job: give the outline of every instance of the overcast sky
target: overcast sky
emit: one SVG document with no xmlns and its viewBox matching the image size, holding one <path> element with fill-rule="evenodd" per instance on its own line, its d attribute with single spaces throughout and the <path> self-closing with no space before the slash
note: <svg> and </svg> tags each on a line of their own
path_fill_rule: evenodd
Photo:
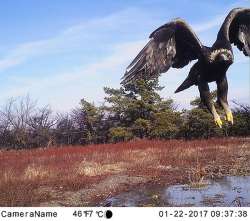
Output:
<svg viewBox="0 0 250 221">
<path fill-rule="evenodd" d="M 0 15 L 0 25 L 1 29 L 0 40 L 0 105 L 3 105 L 6 100 L 11 97 L 23 96 L 28 94 L 33 98 L 38 100 L 40 105 L 49 104 L 54 110 L 67 111 L 77 106 L 82 97 L 99 105 L 104 99 L 103 87 L 108 86 L 116 88 L 120 87 L 120 80 L 126 67 L 147 41 L 150 33 L 159 26 L 177 17 L 182 17 L 193 27 L 201 41 L 206 45 L 211 46 L 226 15 L 233 7 L 250 7 L 250 1 L 246 0 L 235 1 L 231 0 L 202 0 L 177 0 L 173 1 L 159 0 L 124 1 L 120 0 L 91 1 L 83 0 L 11 0 L 1 2 Z M 235 57 L 235 62 L 228 71 L 229 87 L 229 100 L 236 100 L 246 103 L 250 103 L 250 61 L 234 47 Z M 187 107 L 191 99 L 198 95 L 198 89 L 194 87 L 175 95 L 174 91 L 186 77 L 189 71 L 190 65 L 183 69 L 172 69 L 160 77 L 160 84 L 166 87 L 161 91 L 161 96 L 174 98 L 181 107 Z M 212 90 L 215 86 L 212 82 L 211 86 Z"/>
</svg>

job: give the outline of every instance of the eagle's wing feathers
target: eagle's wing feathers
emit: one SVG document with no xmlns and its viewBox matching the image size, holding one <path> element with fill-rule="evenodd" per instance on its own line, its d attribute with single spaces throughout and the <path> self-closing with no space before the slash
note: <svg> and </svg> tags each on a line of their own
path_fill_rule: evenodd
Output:
<svg viewBox="0 0 250 221">
<path fill-rule="evenodd" d="M 125 74 L 124 73 L 122 84 L 126 84 L 130 82 L 143 76 L 149 78 L 156 76 L 167 71 L 171 67 L 177 68 L 181 68 L 188 64 L 189 62 L 198 58 L 201 52 L 202 45 L 198 38 L 192 30 L 183 20 L 179 19 L 175 19 L 175 20 L 160 27 L 153 32 L 150 36 L 150 40 L 146 45 L 140 52 L 128 67 Z"/>
<path fill-rule="evenodd" d="M 231 44 L 233 44 L 237 46 L 239 50 L 243 51 L 244 55 L 249 56 L 250 56 L 250 9 L 242 8 L 236 8 L 230 11 L 230 12 L 223 23 L 217 37 L 217 39 L 224 39 L 228 40 Z"/>
</svg>

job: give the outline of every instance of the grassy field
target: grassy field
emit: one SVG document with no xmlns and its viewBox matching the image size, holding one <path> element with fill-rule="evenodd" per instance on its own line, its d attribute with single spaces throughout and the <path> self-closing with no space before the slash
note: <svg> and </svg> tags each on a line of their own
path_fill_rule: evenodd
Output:
<svg viewBox="0 0 250 221">
<path fill-rule="evenodd" d="M 140 187 L 141 186 L 152 184 L 164 185 L 168 184 L 187 183 L 191 185 L 199 185 L 203 179 L 227 175 L 250 175 L 250 138 L 228 138 L 226 139 L 217 139 L 186 141 L 176 140 L 167 141 L 149 140 L 140 140 L 124 143 L 82 146 L 57 147 L 28 150 L 20 150 L 0 151 L 0 206 L 94 206 L 108 197 L 126 190 Z"/>
</svg>

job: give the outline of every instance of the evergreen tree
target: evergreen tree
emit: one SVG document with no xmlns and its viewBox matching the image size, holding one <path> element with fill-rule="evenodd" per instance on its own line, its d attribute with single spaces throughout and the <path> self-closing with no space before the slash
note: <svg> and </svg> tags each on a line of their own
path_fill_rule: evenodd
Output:
<svg viewBox="0 0 250 221">
<path fill-rule="evenodd" d="M 218 128 L 213 121 L 211 117 L 211 113 L 209 112 L 205 106 L 201 101 L 200 97 L 198 97 L 193 100 L 189 103 L 194 107 L 191 110 L 187 111 L 183 114 L 183 118 L 184 122 L 181 132 L 181 136 L 183 136 L 187 139 L 194 138 L 207 138 L 215 136 L 223 136 L 227 130 L 228 125 L 226 124 L 225 123 L 223 129 Z M 215 102 L 217 95 L 217 91 L 216 91 L 211 92 L 211 93 L 213 101 Z M 215 105 L 218 107 L 216 107 L 219 112 L 220 115 L 223 114 L 222 109 L 219 108 L 218 104 Z"/>
<path fill-rule="evenodd" d="M 81 139 L 80 143 L 86 144 L 95 143 L 100 143 L 104 141 L 103 137 L 101 133 L 103 132 L 101 126 L 102 128 L 102 122 L 104 115 L 105 114 L 101 111 L 104 109 L 96 107 L 94 104 L 89 102 L 84 99 L 82 99 L 80 104 L 80 108 L 74 110 L 73 112 L 73 116 L 74 122 L 76 122 L 78 128 L 82 133 Z"/>
<path fill-rule="evenodd" d="M 234 121 L 234 125 L 230 126 L 229 131 L 229 135 L 232 136 L 249 136 L 250 134 L 250 107 L 249 105 L 241 104 L 234 102 L 237 106 L 233 109 Z"/>
<path fill-rule="evenodd" d="M 112 122 L 114 128 L 119 128 L 120 132 L 120 127 L 124 128 L 128 131 L 133 133 L 133 136 L 141 138 L 170 138 L 175 137 L 179 130 L 180 118 L 180 114 L 176 110 L 173 100 L 163 100 L 157 92 L 163 89 L 159 84 L 158 79 L 153 79 L 149 80 L 145 79 L 141 79 L 136 81 L 118 89 L 104 88 L 104 90 L 107 95 L 105 99 L 109 105 L 107 109 L 109 112 L 109 121 Z"/>
</svg>

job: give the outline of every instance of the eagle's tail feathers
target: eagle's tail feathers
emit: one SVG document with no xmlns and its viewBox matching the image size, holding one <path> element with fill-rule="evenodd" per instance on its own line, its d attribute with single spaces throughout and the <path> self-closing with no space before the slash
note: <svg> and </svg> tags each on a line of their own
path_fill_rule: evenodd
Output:
<svg viewBox="0 0 250 221">
<path fill-rule="evenodd" d="M 176 89 L 175 93 L 177 93 L 186 89 L 192 86 L 193 84 L 194 86 L 194 81 L 192 79 L 188 78 L 186 78 L 186 80 Z"/>
</svg>

